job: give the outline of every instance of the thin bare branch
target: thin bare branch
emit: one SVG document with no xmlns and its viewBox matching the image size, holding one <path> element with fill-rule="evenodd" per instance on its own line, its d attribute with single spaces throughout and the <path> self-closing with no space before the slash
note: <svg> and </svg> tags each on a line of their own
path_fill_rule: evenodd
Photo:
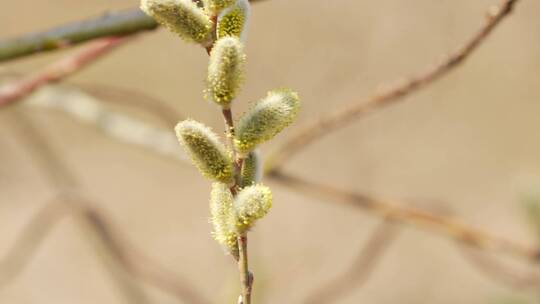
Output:
<svg viewBox="0 0 540 304">
<path fill-rule="evenodd" d="M 303 303 L 312 304 L 337 303 L 342 298 L 354 290 L 360 289 L 369 279 L 382 260 L 383 256 L 396 238 L 397 234 L 396 228 L 391 221 L 383 220 L 362 248 L 354 261 L 349 265 L 347 265 L 345 271 L 336 278 L 316 289 Z"/>
<path fill-rule="evenodd" d="M 465 62 L 493 31 L 512 11 L 518 0 L 504 0 L 497 6 L 493 6 L 489 11 L 485 23 L 466 43 L 437 64 L 429 67 L 419 74 L 404 81 L 398 81 L 375 93 L 366 99 L 324 116 L 306 125 L 280 147 L 269 159 L 266 170 L 277 170 L 283 166 L 286 161 L 315 141 L 337 130 L 382 107 L 392 104 L 440 79 Z"/>
<path fill-rule="evenodd" d="M 108 13 L 99 17 L 60 26 L 43 32 L 30 34 L 20 37 L 0 41 L 0 62 L 9 60 L 41 52 L 52 51 L 69 47 L 94 39 L 110 36 L 123 36 L 154 29 L 157 27 L 157 23 L 145 14 L 140 9 L 136 8 L 120 12 Z"/>
<path fill-rule="evenodd" d="M 22 273 L 37 251 L 44 240 L 51 232 L 54 227 L 64 217 L 66 209 L 64 205 L 56 202 L 47 203 L 47 204 L 32 217 L 29 222 L 20 233 L 18 237 L 5 255 L 0 261 L 0 288 L 12 281 L 21 273 Z"/>
<path fill-rule="evenodd" d="M 10 39 L 0 40 L 0 62 L 6 61 L 38 53 L 58 50 L 73 46 L 91 40 L 111 36 L 125 36 L 137 33 L 156 29 L 158 25 L 154 20 L 146 15 L 138 7 L 124 11 L 109 13 L 99 17 L 67 24 L 56 27 L 42 32 L 29 34 L 24 36 Z M 251 0 L 251 2 L 261 2 L 264 0 Z"/>
<path fill-rule="evenodd" d="M 483 250 L 507 254 L 523 260 L 539 263 L 539 253 L 538 248 L 531 248 L 510 240 L 474 228 L 455 219 L 432 213 L 421 209 L 406 207 L 404 203 L 380 199 L 339 189 L 329 185 L 308 181 L 279 171 L 273 173 L 268 177 L 284 186 L 303 194 L 325 198 L 365 210 L 381 217 L 390 219 L 396 222 L 424 228 L 432 232 L 438 233 L 443 236 L 454 240 L 458 243 Z"/>
<path fill-rule="evenodd" d="M 529 260 L 538 261 L 538 248 L 531 248 L 490 234 L 468 226 L 450 217 L 419 209 L 405 207 L 403 202 L 388 202 L 330 186 L 307 181 L 305 179 L 288 175 L 279 171 L 273 171 L 266 176 L 288 188 L 296 190 L 309 196 L 315 195 L 327 198 L 333 202 L 337 200 L 348 205 L 361 208 L 383 217 L 389 216 L 396 221 L 422 227 L 430 231 L 456 240 L 460 243 L 486 250 L 491 250 L 503 252 Z M 170 151 L 165 151 L 158 148 L 166 144 L 154 141 L 137 141 L 136 144 L 143 146 L 149 150 L 162 155 L 171 155 Z M 176 149 L 177 159 L 185 160 L 181 150 Z M 98 126 L 98 120 L 88 122 Z M 152 137 L 166 139 L 166 136 L 154 136 Z M 61 107 L 59 108 L 69 114 L 72 114 Z M 162 135 L 169 134 L 164 129 Z M 71 100 L 76 103 L 76 99 Z"/>
<path fill-rule="evenodd" d="M 460 246 L 461 251 L 465 259 L 470 262 L 471 266 L 478 270 L 488 278 L 506 286 L 509 286 L 520 289 L 538 289 L 540 286 L 540 272 L 538 269 L 516 270 L 493 257 L 487 255 L 487 253 L 474 248 Z"/>
<path fill-rule="evenodd" d="M 119 281 L 123 290 L 129 293 L 130 303 L 146 303 L 145 296 L 131 285 L 126 283 L 133 278 L 139 278 L 161 290 L 175 296 L 182 302 L 194 304 L 207 304 L 211 302 L 197 292 L 187 281 L 180 278 L 141 253 L 116 231 L 104 214 L 94 207 L 86 199 L 75 194 L 75 193 L 58 195 L 54 200 L 46 204 L 29 222 L 19 235 L 14 244 L 0 262 L 0 288 L 13 280 L 23 271 L 43 242 L 50 234 L 57 223 L 66 216 L 75 216 L 83 226 L 85 234 L 90 240 L 97 241 L 96 246 L 102 248 L 102 253 L 113 259 L 106 264 L 108 269 Z M 128 273 L 131 278 L 121 277 Z M 112 266 L 109 262 L 118 263 Z"/>
<path fill-rule="evenodd" d="M 140 277 L 159 288 L 172 293 L 182 301 L 195 304 L 205 304 L 210 303 L 191 288 L 188 283 L 177 278 L 158 266 L 149 267 L 158 263 L 152 263 L 147 259 L 140 261 L 131 256 L 138 250 L 119 237 L 105 217 L 84 198 L 72 193 L 77 183 L 75 177 L 56 154 L 52 151 L 39 131 L 17 108 L 10 117 L 15 121 L 14 125 L 23 126 L 21 136 L 36 160 L 40 163 L 40 167 L 46 175 L 47 181 L 53 181 L 52 186 L 64 193 L 57 198 L 58 203 L 63 203 L 68 211 L 79 219 L 85 234 L 89 239 L 94 241 L 94 247 L 106 263 L 106 269 L 110 271 L 113 277 L 129 303 L 148 303 L 144 291 L 133 278 Z M 21 241 L 16 242 L 16 247 L 11 251 L 16 253 L 8 256 L 2 265 L 18 265 L 10 274 L 8 269 L 4 278 L 13 279 L 16 274 L 21 271 L 32 256 L 32 252 L 23 253 L 19 250 L 36 250 L 40 242 L 51 229 L 45 226 L 39 229 L 38 225 L 55 224 L 55 211 L 61 211 L 62 209 L 57 208 L 52 211 L 41 211 L 36 219 L 37 223 L 31 222 L 21 237 Z M 28 241 L 36 241 L 30 247 Z M 140 268 L 144 263 L 147 268 Z M 139 252 L 137 258 L 143 257 Z"/>
<path fill-rule="evenodd" d="M 0 87 L 0 107 L 10 104 L 28 95 L 38 88 L 46 84 L 60 81 L 84 68 L 126 41 L 128 38 L 116 37 L 108 37 L 93 42 L 80 51 L 56 62 L 36 73 L 27 77 L 9 83 Z"/>
</svg>

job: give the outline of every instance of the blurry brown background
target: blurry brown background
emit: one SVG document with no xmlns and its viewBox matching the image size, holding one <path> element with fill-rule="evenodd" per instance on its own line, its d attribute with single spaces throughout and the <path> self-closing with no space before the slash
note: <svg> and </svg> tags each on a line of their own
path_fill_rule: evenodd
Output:
<svg viewBox="0 0 540 304">
<path fill-rule="evenodd" d="M 441 81 L 395 105 L 378 112 L 310 146 L 289 163 L 286 170 L 347 189 L 415 202 L 422 206 L 449 209 L 465 221 L 485 230 L 526 243 L 534 243 L 536 237 L 525 222 L 519 196 L 540 188 L 540 1 L 524 0 L 466 64 Z M 187 280 L 215 303 L 233 303 L 237 284 L 237 268 L 210 237 L 207 206 L 209 183 L 188 165 L 114 140 L 60 112 L 20 104 L 0 112 L 0 256 L 7 251 L 31 216 L 57 193 L 37 166 L 11 114 L 22 111 L 45 136 L 50 149 L 60 157 L 76 176 L 78 189 L 109 215 L 119 230 L 147 254 Z M 376 1 L 270 0 L 254 5 L 249 33 L 247 80 L 236 107 L 237 114 L 272 88 L 287 86 L 300 92 L 304 106 L 297 126 L 337 108 L 362 99 L 381 83 L 412 74 L 454 49 L 480 26 L 487 8 L 496 0 L 411 1 L 387 0 Z M 255 303 L 300 303 L 315 289 L 347 268 L 380 219 L 357 210 L 303 196 L 271 183 L 275 198 L 274 209 L 256 228 L 250 237 L 251 261 L 256 276 Z M 111 107 L 172 131 L 172 127 L 121 103 L 124 98 L 142 98 L 138 91 L 167 103 L 185 115 L 204 122 L 222 131 L 222 119 L 216 107 L 202 98 L 207 59 L 206 53 L 161 29 L 141 36 L 66 82 L 69 86 L 103 88 L 102 100 L 113 102 Z M 449 303 L 493 303 L 511 296 L 535 301 L 535 289 L 519 290 L 500 283 L 474 269 L 452 242 L 417 228 L 402 227 L 400 235 L 364 287 L 353 291 L 337 303 Z M 0 303 L 125 303 L 107 272 L 73 220 L 66 219 L 56 226 L 22 274 L 0 289 Z M 1 3 L 0 37 L 4 38 L 40 30 L 114 10 L 137 6 L 136 0 L 20 0 Z M 23 59 L 0 65 L 0 73 L 29 73 L 66 54 L 70 50 Z M 177 299 L 148 287 L 153 303 L 178 303 Z M 290 128 L 263 151 L 269 151 L 294 131 Z M 110 87 L 123 91 L 112 95 Z"/>
</svg>

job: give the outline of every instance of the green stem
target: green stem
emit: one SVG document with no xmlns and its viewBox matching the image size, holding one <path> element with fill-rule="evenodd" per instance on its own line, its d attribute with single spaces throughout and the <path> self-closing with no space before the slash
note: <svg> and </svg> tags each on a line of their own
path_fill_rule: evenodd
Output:
<svg viewBox="0 0 540 304">
<path fill-rule="evenodd" d="M 42 52 L 52 51 L 73 46 L 86 41 L 108 36 L 124 36 L 155 29 L 159 26 L 153 19 L 145 14 L 138 8 L 134 8 L 119 12 L 108 13 L 99 17 L 66 24 L 41 32 L 28 34 L 20 37 L 0 40 L 0 62 L 6 61 Z M 250 0 L 250 2 L 261 2 L 264 0 Z"/>
<path fill-rule="evenodd" d="M 133 34 L 141 31 L 157 29 L 158 24 L 139 9 L 136 8 L 120 12 L 109 13 L 99 17 L 64 25 L 38 33 L 29 34 L 24 36 L 11 39 L 0 40 L 0 62 L 34 54 L 40 52 L 51 51 L 68 47 L 90 40 L 102 37 L 111 36 L 123 36 Z"/>
</svg>

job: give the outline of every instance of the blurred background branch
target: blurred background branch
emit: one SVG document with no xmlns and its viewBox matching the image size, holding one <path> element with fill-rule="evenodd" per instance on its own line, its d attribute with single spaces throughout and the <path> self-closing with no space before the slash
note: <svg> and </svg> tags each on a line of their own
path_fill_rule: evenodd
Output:
<svg viewBox="0 0 540 304">
<path fill-rule="evenodd" d="M 392 104 L 433 83 L 449 73 L 462 64 L 485 40 L 493 31 L 512 11 L 518 0 L 503 0 L 500 4 L 489 8 L 485 24 L 462 46 L 438 63 L 429 67 L 417 75 L 407 79 L 399 81 L 391 85 L 382 85 L 380 89 L 366 99 L 337 110 L 307 124 L 289 139 L 285 141 L 275 153 L 269 156 L 269 163 L 266 170 L 278 170 L 297 153 L 304 149 L 313 142 L 354 122 L 363 116 L 383 107 Z"/>
<path fill-rule="evenodd" d="M 154 20 L 146 15 L 138 8 L 134 8 L 125 11 L 108 13 L 97 18 L 93 18 L 64 25 L 38 33 L 34 33 L 23 36 L 10 39 L 0 40 L 0 62 L 6 61 L 38 53 L 58 50 L 73 46 L 91 40 L 109 36 L 125 36 L 137 33 L 156 29 L 158 25 Z M 250 0 L 250 2 L 260 2 L 265 0 Z"/>
<path fill-rule="evenodd" d="M 343 273 L 329 282 L 315 289 L 303 303 L 308 304 L 316 304 L 335 303 L 352 291 L 360 289 L 369 279 L 377 267 L 381 262 L 384 255 L 397 236 L 397 228 L 393 225 L 392 221 L 383 219 L 379 226 L 377 227 L 352 263 L 345 265 Z M 336 265 L 339 268 L 344 266 Z"/>
<path fill-rule="evenodd" d="M 0 86 L 0 107 L 7 105 L 28 95 L 37 89 L 46 84 L 60 81 L 84 68 L 112 50 L 125 42 L 127 38 L 117 37 L 107 37 L 90 43 L 82 50 L 72 55 L 68 56 L 36 73 L 25 77 L 4 85 Z"/>
<path fill-rule="evenodd" d="M 461 65 L 512 10 L 517 0 L 506 0 L 490 9 L 485 24 L 462 46 L 439 63 L 408 79 L 388 86 L 360 103 L 351 105 L 309 123 L 280 148 L 271 160 L 267 177 L 283 186 L 306 196 L 321 198 L 333 203 L 340 203 L 358 208 L 381 217 L 385 221 L 373 234 L 352 265 L 340 276 L 310 296 L 306 303 L 328 303 L 363 285 L 395 237 L 395 223 L 413 225 L 455 241 L 457 246 L 466 247 L 464 256 L 477 269 L 491 277 L 518 288 L 537 286 L 539 275 L 533 267 L 530 273 L 511 270 L 489 257 L 485 253 L 504 253 L 527 262 L 538 262 L 539 252 L 537 247 L 524 245 L 490 231 L 477 229 L 452 217 L 409 206 L 405 202 L 388 201 L 322 183 L 315 182 L 281 171 L 281 167 L 292 157 L 311 143 L 382 107 L 393 103 L 431 84 Z M 111 256 L 117 272 L 112 274 L 130 303 L 151 302 L 135 279 L 144 281 L 174 295 L 181 301 L 198 304 L 211 303 L 185 280 L 178 277 L 156 262 L 149 259 L 119 235 L 105 215 L 79 194 L 73 194 L 68 200 L 86 202 L 65 208 L 63 204 L 49 203 L 31 220 L 0 264 L 0 282 L 4 284 L 11 280 L 20 272 L 52 229 L 65 215 L 78 208 L 77 215 L 97 238 L 105 253 Z M 48 50 L 58 49 L 94 39 L 79 52 L 70 55 L 40 72 L 0 87 L 0 106 L 20 100 L 44 85 L 54 82 L 60 82 L 93 62 L 127 40 L 109 35 L 123 36 L 156 28 L 155 23 L 136 9 L 61 27 L 41 33 L 12 40 L 0 41 L 0 61 L 7 60 Z M 185 160 L 171 131 L 155 127 L 147 123 L 107 109 L 91 96 L 80 93 L 67 94 L 63 91 L 64 96 L 55 93 L 55 86 L 49 86 L 27 100 L 31 105 L 58 109 L 82 122 L 88 123 L 120 141 L 141 146 L 151 151 Z M 14 123 L 19 129 L 19 137 L 25 137 L 38 163 L 55 189 L 77 192 L 77 179 L 50 147 L 32 124 L 14 110 Z M 157 100 L 151 103 L 136 103 L 126 99 L 126 103 L 162 119 L 169 126 L 183 115 Z"/>
</svg>

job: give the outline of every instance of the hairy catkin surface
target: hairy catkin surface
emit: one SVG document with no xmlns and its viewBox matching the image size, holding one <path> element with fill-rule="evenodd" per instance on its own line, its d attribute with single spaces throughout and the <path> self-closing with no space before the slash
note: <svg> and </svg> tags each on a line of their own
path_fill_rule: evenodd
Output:
<svg viewBox="0 0 540 304">
<path fill-rule="evenodd" d="M 206 94 L 207 98 L 224 107 L 228 107 L 239 91 L 244 77 L 245 57 L 243 46 L 239 39 L 235 37 L 224 37 L 216 42 L 211 53 L 208 69 L 207 89 Z"/>
<path fill-rule="evenodd" d="M 300 106 L 298 94 L 288 89 L 270 91 L 267 96 L 259 102 L 241 118 L 237 125 L 235 137 L 234 141 L 236 149 L 241 153 L 247 154 L 260 144 L 271 139 L 291 123 L 297 115 Z"/>
<path fill-rule="evenodd" d="M 231 154 L 221 142 L 216 134 L 208 127 L 200 123 L 193 120 L 186 120 L 179 123 L 175 128 L 176 134 L 182 146 L 183 146 L 195 165 L 204 176 L 213 180 L 222 182 L 227 184 L 232 182 L 233 178 L 233 163 Z"/>
<path fill-rule="evenodd" d="M 272 206 L 272 194 L 269 188 L 260 184 L 249 186 L 241 190 L 234 200 L 233 207 L 236 213 L 236 227 L 238 235 L 244 233 L 254 226 L 255 222 L 265 216 Z"/>
<path fill-rule="evenodd" d="M 203 10 L 190 0 L 142 0 L 141 5 L 141 9 L 148 15 L 171 31 L 177 34 L 185 40 L 205 44 L 211 39 L 211 30 L 213 26 L 210 19 Z"/>
</svg>

